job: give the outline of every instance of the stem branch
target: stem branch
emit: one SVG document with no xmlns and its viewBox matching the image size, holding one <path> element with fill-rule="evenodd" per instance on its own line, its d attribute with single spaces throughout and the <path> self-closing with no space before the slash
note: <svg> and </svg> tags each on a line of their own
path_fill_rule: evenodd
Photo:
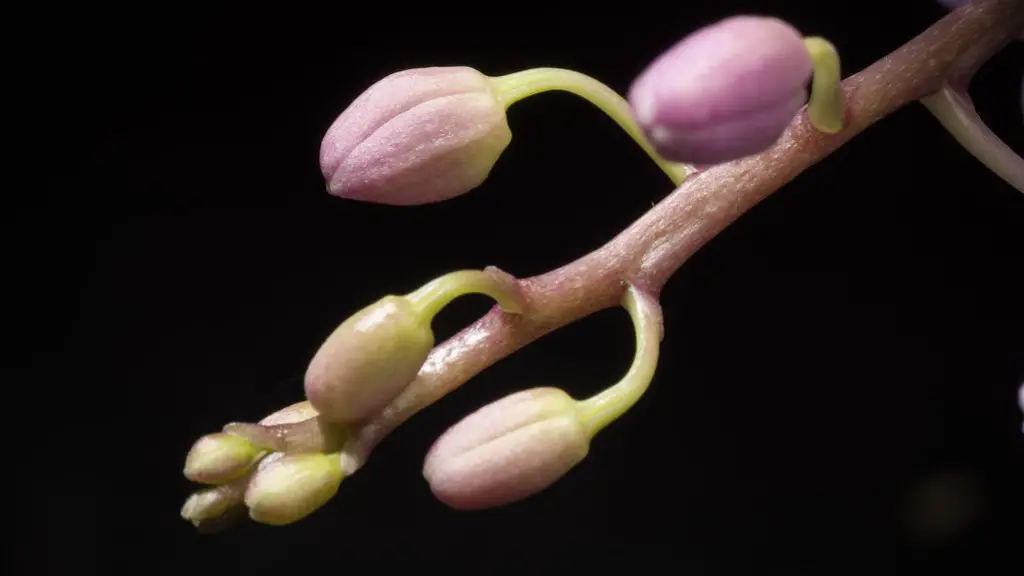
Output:
<svg viewBox="0 0 1024 576">
<path fill-rule="evenodd" d="M 547 333 L 603 309 L 619 305 L 629 283 L 655 296 L 675 271 L 702 246 L 749 209 L 878 120 L 941 89 L 947 77 L 976 68 L 1008 43 L 1024 27 L 1024 3 L 1019 0 L 979 0 L 953 11 L 917 37 L 868 68 L 846 79 L 842 85 L 847 105 L 844 129 L 836 135 L 815 130 L 803 109 L 774 146 L 760 154 L 713 167 L 690 178 L 645 215 L 604 246 L 566 266 L 519 282 L 531 312 L 524 315 L 507 314 L 497 307 L 458 334 L 434 348 L 416 379 L 380 414 L 356 430 L 345 451 L 357 465 L 363 462 L 373 448 L 395 427 L 496 362 Z"/>
<path fill-rule="evenodd" d="M 922 103 L 965 149 L 992 171 L 1020 192 L 1024 192 L 1024 160 L 1019 156 L 994 133 L 977 114 L 968 94 L 947 84 L 938 92 L 923 99 Z"/>
</svg>

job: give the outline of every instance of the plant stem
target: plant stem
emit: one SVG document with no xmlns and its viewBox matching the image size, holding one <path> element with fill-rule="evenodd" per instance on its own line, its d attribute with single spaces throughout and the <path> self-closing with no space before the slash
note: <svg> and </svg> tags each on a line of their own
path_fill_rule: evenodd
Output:
<svg viewBox="0 0 1024 576">
<path fill-rule="evenodd" d="M 616 92 L 601 82 L 589 76 L 572 70 L 546 67 L 521 71 L 490 79 L 499 100 L 506 108 L 523 99 L 546 91 L 557 90 L 565 91 L 581 97 L 596 106 L 620 126 L 654 161 L 678 187 L 695 169 L 686 164 L 667 161 L 658 154 L 634 120 L 628 102 Z"/>
<path fill-rule="evenodd" d="M 395 427 L 496 362 L 543 335 L 600 310 L 618 305 L 628 283 L 656 297 L 667 280 L 691 255 L 749 209 L 872 124 L 908 104 L 941 90 L 946 78 L 961 71 L 976 69 L 1018 34 L 1024 25 L 1024 3 L 1019 0 L 979 0 L 953 11 L 895 52 L 842 82 L 847 106 L 844 129 L 834 136 L 814 129 L 803 109 L 774 146 L 760 154 L 713 167 L 690 178 L 655 207 L 603 247 L 557 270 L 519 281 L 530 307 L 530 314 L 512 316 L 497 308 L 434 349 L 416 379 L 379 415 L 356 430 L 344 450 L 358 467 L 374 447 Z"/>
</svg>

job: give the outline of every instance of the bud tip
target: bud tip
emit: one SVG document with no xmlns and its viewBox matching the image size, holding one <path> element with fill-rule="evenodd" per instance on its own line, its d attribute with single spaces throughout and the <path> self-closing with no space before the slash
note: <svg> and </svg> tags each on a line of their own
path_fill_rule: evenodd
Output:
<svg viewBox="0 0 1024 576">
<path fill-rule="evenodd" d="M 186 478 L 195 482 L 207 484 L 222 484 L 238 478 L 250 469 L 258 454 L 257 448 L 243 438 L 225 433 L 216 433 L 201 437 L 193 446 L 187 456 L 183 472 Z"/>
<path fill-rule="evenodd" d="M 301 520 L 319 508 L 335 495 L 343 478 L 338 454 L 303 453 L 286 455 L 257 471 L 247 489 L 244 498 L 251 519 L 264 524 L 280 526 Z"/>
</svg>

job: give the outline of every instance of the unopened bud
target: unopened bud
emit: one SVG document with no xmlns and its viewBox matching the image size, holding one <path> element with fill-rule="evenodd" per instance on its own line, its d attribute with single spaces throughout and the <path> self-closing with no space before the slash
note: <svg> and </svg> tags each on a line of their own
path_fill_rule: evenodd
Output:
<svg viewBox="0 0 1024 576">
<path fill-rule="evenodd" d="M 660 154 L 670 160 L 709 164 L 732 160 L 762 151 L 775 142 L 806 100 L 806 85 L 812 73 L 812 62 L 799 31 L 779 19 L 753 16 L 735 16 L 708 26 L 686 37 L 655 60 L 633 84 L 629 96 L 636 118 Z"/>
<path fill-rule="evenodd" d="M 180 513 L 182 518 L 197 526 L 204 522 L 212 520 L 228 513 L 234 508 L 242 505 L 243 501 L 244 487 L 234 484 L 230 484 L 204 489 L 191 494 L 184 504 Z"/>
<path fill-rule="evenodd" d="M 224 484 L 242 476 L 248 471 L 258 458 L 260 451 L 244 438 L 225 433 L 216 433 L 201 437 L 192 447 L 186 458 L 184 473 L 185 477 L 192 481 L 207 484 Z"/>
<path fill-rule="evenodd" d="M 288 406 L 269 415 L 259 421 L 259 424 L 267 426 L 296 423 L 315 418 L 318 414 L 308 401 L 301 401 Z"/>
<path fill-rule="evenodd" d="M 504 107 L 496 98 L 489 78 L 470 67 L 431 67 L 401 71 L 381 79 L 362 94 L 336 119 L 323 138 L 320 157 L 321 169 L 331 194 L 345 198 L 394 205 L 414 205 L 440 201 L 468 192 L 481 184 L 512 139 Z"/>
<path fill-rule="evenodd" d="M 287 454 L 259 468 L 252 478 L 245 493 L 244 501 L 249 510 L 250 518 L 261 523 L 278 526 L 301 520 L 319 508 L 335 495 L 343 478 L 339 456 L 335 454 L 306 453 L 302 454 Z"/>
<path fill-rule="evenodd" d="M 312 406 L 329 422 L 354 423 L 371 416 L 384 407 L 416 377 L 434 344 L 434 338 L 429 318 L 425 319 L 407 299 L 399 296 L 386 296 L 348 318 L 326 340 L 311 361 L 305 376 L 305 393 Z"/>
<path fill-rule="evenodd" d="M 445 432 L 435 443 L 426 457 L 423 473 L 439 500 L 456 509 L 478 509 L 498 506 L 520 500 L 545 489 L 567 473 L 585 457 L 589 450 L 590 436 L 577 415 L 577 402 L 561 390 L 554 388 L 538 388 L 513 394 L 484 407 L 464 419 Z"/>
</svg>

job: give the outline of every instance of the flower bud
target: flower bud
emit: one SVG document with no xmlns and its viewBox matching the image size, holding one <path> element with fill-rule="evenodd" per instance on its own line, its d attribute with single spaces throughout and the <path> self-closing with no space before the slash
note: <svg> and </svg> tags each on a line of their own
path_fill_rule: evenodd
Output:
<svg viewBox="0 0 1024 576">
<path fill-rule="evenodd" d="M 401 71 L 383 78 L 358 97 L 335 121 L 326 133 L 321 144 L 320 165 L 330 193 L 343 198 L 395 205 L 415 205 L 440 201 L 468 192 L 481 184 L 512 139 L 504 107 L 495 97 L 489 77 L 469 67 L 431 67 Z"/>
<path fill-rule="evenodd" d="M 319 415 L 308 401 L 301 401 L 288 406 L 269 415 L 259 421 L 259 425 L 268 426 L 296 423 L 314 418 Z"/>
<path fill-rule="evenodd" d="M 304 453 L 284 455 L 259 468 L 251 480 L 245 493 L 244 501 L 249 510 L 250 518 L 261 523 L 278 526 L 285 525 L 302 519 L 318 509 L 335 495 L 343 478 L 340 465 L 340 457 L 336 454 Z"/>
<path fill-rule="evenodd" d="M 398 296 L 386 296 L 347 319 L 327 338 L 310 363 L 305 376 L 305 393 L 312 406 L 328 421 L 340 423 L 354 423 L 371 416 L 383 408 L 413 380 L 422 366 L 435 342 L 429 321 L 425 321 L 408 300 Z"/>
<path fill-rule="evenodd" d="M 480 409 L 446 431 L 435 443 L 426 457 L 423 473 L 437 499 L 456 509 L 479 509 L 498 506 L 520 500 L 543 490 L 563 476 L 586 456 L 589 449 L 590 437 L 576 413 L 576 401 L 558 388 L 538 388 L 513 394 Z"/>
<path fill-rule="evenodd" d="M 184 471 L 185 477 L 195 482 L 210 484 L 224 484 L 241 476 L 247 472 L 259 456 L 259 450 L 244 438 L 225 433 L 216 433 L 201 437 L 193 446 L 187 456 Z"/>
<path fill-rule="evenodd" d="M 669 160 L 705 164 L 719 163 L 760 152 L 775 142 L 807 99 L 806 85 L 812 73 L 813 64 L 799 32 L 787 23 L 774 18 L 737 15 L 708 26 L 686 37 L 655 60 L 632 85 L 629 96 L 637 120 L 659 153 Z"/>
<path fill-rule="evenodd" d="M 204 489 L 191 494 L 182 507 L 180 514 L 183 519 L 190 522 L 197 527 L 202 523 L 215 519 L 242 505 L 244 488 L 237 483 L 233 483 Z"/>
</svg>

